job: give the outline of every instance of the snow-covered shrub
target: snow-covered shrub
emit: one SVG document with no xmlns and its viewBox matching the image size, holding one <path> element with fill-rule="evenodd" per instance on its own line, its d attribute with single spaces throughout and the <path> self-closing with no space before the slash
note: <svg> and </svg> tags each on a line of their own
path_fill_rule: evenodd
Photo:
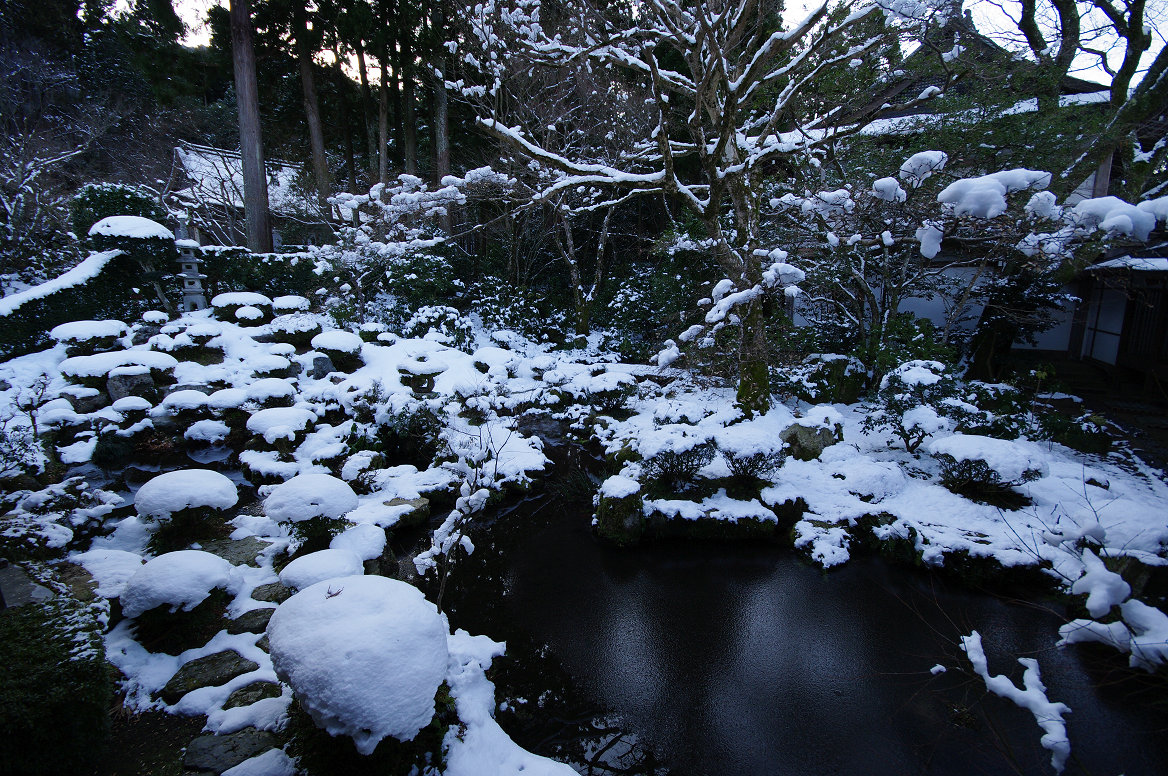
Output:
<svg viewBox="0 0 1168 776">
<path fill-rule="evenodd" d="M 301 590 L 319 582 L 336 578 L 362 575 L 364 571 L 362 559 L 351 550 L 331 547 L 299 556 L 287 564 L 279 573 L 280 583 L 295 590 Z M 335 540 L 344 534 L 338 534 Z"/>
<path fill-rule="evenodd" d="M 277 342 L 291 344 L 299 350 L 308 348 L 313 338 L 322 332 L 322 327 L 317 317 L 304 313 L 294 312 L 277 316 L 268 326 L 268 330 L 273 340 Z"/>
<path fill-rule="evenodd" d="M 425 338 L 434 340 L 463 351 L 470 352 L 474 341 L 473 326 L 454 307 L 433 305 L 419 308 L 403 325 L 400 334 L 406 338 Z"/>
<path fill-rule="evenodd" d="M 688 447 L 682 446 L 671 449 L 663 449 L 641 463 L 644 480 L 656 491 L 668 493 L 686 489 L 694 482 L 698 472 L 704 467 L 712 462 L 717 452 L 717 446 L 713 440 L 705 440 Z"/>
<path fill-rule="evenodd" d="M 358 496 L 346 482 L 330 475 L 310 473 L 298 475 L 274 487 L 263 503 L 267 516 L 286 526 L 304 549 L 311 551 L 326 548 L 334 535 L 345 527 L 344 516 L 358 506 Z"/>
<path fill-rule="evenodd" d="M 57 342 L 66 346 L 66 356 L 92 355 L 96 353 L 119 349 L 119 339 L 127 334 L 129 330 L 125 323 L 115 320 L 106 320 L 102 321 L 74 321 L 56 326 L 49 334 Z"/>
<path fill-rule="evenodd" d="M 87 235 L 94 224 L 110 216 L 129 215 L 164 223 L 168 217 L 167 212 L 159 202 L 157 196 L 148 191 L 130 185 L 111 183 L 91 184 L 83 185 L 69 205 L 73 232 L 78 235 Z"/>
<path fill-rule="evenodd" d="M 993 502 L 1005 495 L 1008 504 L 1012 501 L 1009 497 L 1011 489 L 1042 476 L 1046 469 L 1045 464 L 1029 443 L 975 435 L 956 434 L 929 443 L 928 450 L 938 461 L 941 470 L 940 483 L 953 492 L 978 500 Z"/>
<path fill-rule="evenodd" d="M 361 355 L 363 341 L 358 335 L 342 330 L 329 330 L 316 335 L 310 341 L 311 347 L 328 356 L 337 370 L 344 372 L 352 372 L 361 367 L 364 362 Z"/>
<path fill-rule="evenodd" d="M 776 388 L 787 391 L 806 402 L 853 403 L 859 398 L 867 379 L 866 369 L 859 360 L 845 355 L 813 353 L 805 357 L 802 363 L 783 370 L 777 375 Z"/>
<path fill-rule="evenodd" d="M 265 295 L 253 292 L 228 292 L 216 295 L 211 300 L 211 305 L 216 319 L 229 323 L 235 323 L 242 326 L 257 326 L 272 320 L 272 300 Z"/>
<path fill-rule="evenodd" d="M 1109 430 L 1110 424 L 1104 417 L 1089 412 L 1075 415 L 1067 415 L 1053 410 L 1039 414 L 1040 427 L 1051 440 L 1082 452 L 1104 454 L 1110 451 L 1113 440 Z"/>
<path fill-rule="evenodd" d="M 742 453 L 729 450 L 723 450 L 723 455 L 732 477 L 740 480 L 747 481 L 764 479 L 768 476 L 782 467 L 786 454 L 782 451 L 763 451 Z"/>
<path fill-rule="evenodd" d="M 0 686 L 3 700 L 0 704 L 0 760 L 5 772 L 36 776 L 90 773 L 101 763 L 108 743 L 111 704 L 114 696 L 113 676 L 106 661 L 102 638 L 103 626 L 94 609 L 68 597 L 60 596 L 48 602 L 30 604 L 6 610 L 0 618 Z"/>
<path fill-rule="evenodd" d="M 256 436 L 252 441 L 253 446 L 265 449 L 273 449 L 283 454 L 289 454 L 296 446 L 302 442 L 317 419 L 316 413 L 302 407 L 271 407 L 254 412 L 248 419 L 246 425 L 247 430 Z"/>
<path fill-rule="evenodd" d="M 103 519 L 121 503 L 121 497 L 113 493 L 92 488 L 82 477 L 75 476 L 38 490 L 14 490 L 0 494 L 0 557 L 12 560 L 47 560 L 61 557 L 70 549 L 81 546 L 101 530 Z"/>
<path fill-rule="evenodd" d="M 411 400 L 395 410 L 383 405 L 376 414 L 373 425 L 358 433 L 351 442 L 354 450 L 369 449 L 381 454 L 388 465 L 410 464 L 423 468 L 429 466 L 443 446 L 441 434 L 444 427 L 444 422 L 439 408 L 426 401 Z"/>
<path fill-rule="evenodd" d="M 160 555 L 141 566 L 129 577 L 119 597 L 122 613 L 135 621 L 135 633 L 138 640 L 150 650 L 177 654 L 186 649 L 201 646 L 222 627 L 221 623 L 229 598 L 226 591 L 232 584 L 232 565 L 221 557 L 199 550 L 181 550 Z"/>
<path fill-rule="evenodd" d="M 12 415 L 0 417 L 0 481 L 26 473 L 38 472 L 41 468 L 43 455 L 38 441 L 33 435 L 31 429 L 27 426 L 16 423 Z"/>
<path fill-rule="evenodd" d="M 238 494 L 235 484 L 223 474 L 205 469 L 186 469 L 158 475 L 141 486 L 135 495 L 134 506 L 140 517 L 159 524 L 151 539 L 151 546 L 157 550 L 173 549 L 185 546 L 193 540 L 214 535 L 216 529 L 223 525 L 224 512 L 237 504 Z"/>
<path fill-rule="evenodd" d="M 886 374 L 882 379 L 874 404 L 868 408 L 868 414 L 863 423 L 864 431 L 869 432 L 887 428 L 903 443 L 907 452 L 914 452 L 926 438 L 950 428 L 952 422 L 945 416 L 946 408 L 945 401 L 956 395 L 958 383 L 941 362 L 917 360 L 904 363 Z"/>
<path fill-rule="evenodd" d="M 320 582 L 298 592 L 278 607 L 267 627 L 273 665 L 278 676 L 290 685 L 297 700 L 319 726 L 334 736 L 351 736 L 360 754 L 369 755 L 387 736 L 402 741 L 411 741 L 434 717 L 436 695 L 446 673 L 448 657 L 446 626 L 436 608 L 416 589 L 406 583 L 382 577 L 350 576 Z"/>
<path fill-rule="evenodd" d="M 563 310 L 549 305 L 546 298 L 529 288 L 520 287 L 497 276 L 489 275 L 475 282 L 469 288 L 465 296 L 470 300 L 470 308 L 481 320 L 485 329 L 489 331 L 505 331 L 517 333 L 534 341 L 544 341 L 552 332 L 561 332 L 568 329 L 567 318 Z"/>
</svg>

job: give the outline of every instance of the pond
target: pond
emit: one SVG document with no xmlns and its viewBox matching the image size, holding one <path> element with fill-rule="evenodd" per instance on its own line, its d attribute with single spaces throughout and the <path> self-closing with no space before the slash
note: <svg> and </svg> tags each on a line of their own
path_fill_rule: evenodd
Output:
<svg viewBox="0 0 1168 776">
<path fill-rule="evenodd" d="M 687 776 L 738 774 L 913 774 L 1051 773 L 1049 753 L 1039 747 L 1040 731 L 1032 715 L 987 692 L 957 649 L 958 638 L 976 628 L 985 640 L 991 670 L 1020 682 L 1022 670 L 1014 657 L 1038 657 L 1050 699 L 1067 703 L 1072 756 L 1067 773 L 1168 774 L 1168 708 L 1163 682 L 1128 673 L 1109 655 L 1054 648 L 1061 617 L 1042 602 L 1011 601 L 972 592 L 874 557 L 859 557 L 829 574 L 807 565 L 785 548 L 708 543 L 665 543 L 623 551 L 596 542 L 590 531 L 591 507 L 541 495 L 505 512 L 475 536 L 477 551 L 452 570 L 446 595 L 452 625 L 508 642 L 508 655 L 496 668 L 501 723 L 519 743 L 542 754 L 594 765 L 590 772 L 665 773 Z"/>
</svg>

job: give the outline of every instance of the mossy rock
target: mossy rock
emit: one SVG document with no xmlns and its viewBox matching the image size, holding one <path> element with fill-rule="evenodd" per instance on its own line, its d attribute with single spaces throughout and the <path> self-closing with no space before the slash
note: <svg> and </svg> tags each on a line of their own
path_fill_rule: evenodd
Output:
<svg viewBox="0 0 1168 776">
<path fill-rule="evenodd" d="M 230 596 L 222 589 L 215 589 L 205 600 L 190 610 L 171 612 L 164 606 L 146 611 L 136 618 L 134 626 L 134 637 L 149 651 L 177 655 L 189 649 L 202 647 L 225 626 L 225 615 Z"/>
<path fill-rule="evenodd" d="M 308 713 L 295 701 L 289 709 L 289 721 L 285 730 L 291 738 L 287 751 L 298 760 L 299 767 L 308 773 L 342 773 L 348 776 L 404 776 L 411 773 L 443 770 L 442 744 L 447 732 L 453 727 L 461 725 L 448 685 L 443 681 L 435 695 L 435 714 L 431 722 L 418 733 L 412 741 L 402 742 L 390 737 L 384 738 L 370 755 L 362 755 L 357 751 L 352 739 L 347 736 L 333 736 L 316 727 Z"/>
<path fill-rule="evenodd" d="M 637 544 L 642 540 L 646 525 L 643 498 L 640 492 L 620 498 L 601 496 L 599 502 L 596 515 L 597 520 L 596 531 L 599 537 L 618 546 L 629 546 Z"/>
<path fill-rule="evenodd" d="M 281 685 L 267 681 L 258 681 L 237 689 L 230 694 L 222 706 L 224 710 L 239 707 L 248 706 L 262 700 L 280 697 L 282 693 Z"/>
<path fill-rule="evenodd" d="M 93 773 L 100 767 L 109 739 L 109 710 L 114 694 L 113 676 L 105 659 L 100 625 L 90 607 L 63 597 L 43 604 L 32 604 L 0 611 L 0 731 L 0 772 L 16 774 L 45 775 Z"/>
<path fill-rule="evenodd" d="M 204 687 L 217 687 L 225 684 L 235 677 L 257 670 L 259 666 L 254 662 L 245 658 L 233 650 L 227 650 L 201 657 L 183 664 L 160 692 L 159 697 L 168 704 L 177 703 L 183 696 L 192 691 Z"/>
</svg>

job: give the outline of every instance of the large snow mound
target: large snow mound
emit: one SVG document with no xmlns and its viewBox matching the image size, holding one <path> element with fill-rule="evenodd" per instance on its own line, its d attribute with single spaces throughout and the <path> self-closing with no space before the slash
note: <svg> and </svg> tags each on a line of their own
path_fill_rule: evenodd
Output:
<svg viewBox="0 0 1168 776">
<path fill-rule="evenodd" d="M 977 435 L 956 434 L 931 442 L 927 448 L 932 455 L 947 455 L 958 461 L 982 461 L 1005 482 L 1018 482 L 1046 473 L 1047 467 L 1043 458 L 1030 443 L 1000 439 Z"/>
<path fill-rule="evenodd" d="M 166 518 L 175 512 L 192 507 L 207 507 L 223 510 L 234 506 L 238 500 L 238 493 L 235 484 L 221 473 L 204 469 L 185 469 L 159 475 L 142 485 L 135 497 L 134 504 L 139 515 L 156 518 Z"/>
<path fill-rule="evenodd" d="M 280 581 L 286 586 L 297 590 L 306 588 L 319 582 L 343 577 L 358 576 L 364 574 L 362 559 L 351 550 L 330 548 L 307 554 L 291 561 L 279 574 Z"/>
<path fill-rule="evenodd" d="M 173 240 L 174 236 L 172 232 L 164 226 L 150 219 L 138 216 L 123 215 L 106 217 L 97 222 L 89 229 L 88 236 L 100 235 L 112 237 L 121 237 L 141 239 L 157 238 Z"/>
<path fill-rule="evenodd" d="M 214 588 L 224 588 L 229 584 L 232 566 L 228 561 L 210 553 L 198 550 L 182 550 L 161 555 L 145 563 L 128 579 L 119 597 L 125 617 L 134 618 L 147 611 L 163 605 L 176 609 L 190 610 L 206 599 Z"/>
<path fill-rule="evenodd" d="M 272 444 L 279 439 L 295 439 L 296 434 L 304 430 L 317 419 L 316 414 L 310 410 L 299 407 L 276 407 L 260 410 L 249 417 L 246 426 L 247 430 L 263 437 L 268 444 Z"/>
<path fill-rule="evenodd" d="M 50 332 L 50 337 L 59 342 L 73 343 L 108 337 L 120 337 L 127 333 L 128 327 L 120 320 L 82 320 L 63 323 L 53 328 Z"/>
<path fill-rule="evenodd" d="M 328 350 L 351 354 L 358 354 L 361 350 L 363 342 L 358 335 L 342 330 L 332 330 L 316 335 L 311 341 L 311 347 L 320 350 Z"/>
<path fill-rule="evenodd" d="M 264 509 L 267 516 L 280 522 L 296 522 L 320 517 L 338 519 L 358 506 L 358 499 L 352 488 L 342 480 L 327 474 L 308 473 L 298 475 L 274 487 L 264 503 Z"/>
<path fill-rule="evenodd" d="M 287 683 L 314 721 L 332 735 L 351 735 L 359 752 L 368 756 L 387 735 L 408 742 L 434 717 L 434 696 L 446 673 L 448 654 L 446 627 L 436 608 L 416 589 L 406 583 L 382 577 L 351 576 L 318 583 L 298 592 L 278 607 L 267 627 L 273 665 L 278 676 Z"/>
</svg>

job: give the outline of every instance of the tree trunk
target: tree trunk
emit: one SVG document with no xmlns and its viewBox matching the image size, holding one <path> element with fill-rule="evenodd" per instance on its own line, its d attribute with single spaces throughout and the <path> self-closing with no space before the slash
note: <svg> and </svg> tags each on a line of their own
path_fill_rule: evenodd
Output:
<svg viewBox="0 0 1168 776">
<path fill-rule="evenodd" d="M 401 97 L 402 151 L 404 172 L 411 175 L 417 175 L 418 171 L 414 72 L 412 47 L 410 41 L 411 31 L 403 30 L 400 45 L 399 63 L 401 76 Z"/>
<path fill-rule="evenodd" d="M 389 166 L 388 153 L 389 132 L 388 115 L 388 52 L 383 50 L 381 60 L 381 82 L 379 86 L 378 133 L 379 144 L 378 155 L 378 181 L 383 186 L 388 185 L 388 170 Z"/>
<path fill-rule="evenodd" d="M 297 5 L 294 13 L 296 28 L 296 51 L 300 75 L 302 83 L 306 122 L 308 126 L 314 173 L 317 190 L 317 202 L 322 219 L 329 220 L 329 207 L 328 198 L 331 193 L 331 188 L 323 137 L 318 98 L 313 70 L 313 58 L 308 39 L 307 22 L 303 5 Z"/>
<path fill-rule="evenodd" d="M 371 180 L 378 177 L 378 165 L 377 142 L 373 126 L 375 120 L 364 52 L 363 42 L 358 41 L 356 47 L 362 96 L 362 104 L 366 142 L 366 163 Z"/>
<path fill-rule="evenodd" d="M 767 412 L 771 405 L 771 391 L 769 379 L 768 349 L 765 306 L 762 299 L 754 299 L 746 304 L 746 311 L 741 317 L 739 353 L 739 369 L 737 393 L 737 405 L 749 417 Z"/>
<path fill-rule="evenodd" d="M 437 67 L 439 74 L 434 76 L 433 124 L 435 163 L 435 184 L 440 187 L 442 179 L 451 173 L 448 98 L 445 89 L 445 62 L 441 58 Z M 453 215 L 448 207 L 447 212 L 440 217 L 440 226 L 448 236 L 453 230 Z"/>
<path fill-rule="evenodd" d="M 347 190 L 352 193 L 356 193 L 356 173 L 352 123 L 349 118 L 347 101 L 345 92 L 348 80 L 341 65 L 339 49 L 334 49 L 334 56 L 337 86 L 338 92 L 339 120 L 344 129 L 344 146 L 347 175 Z"/>
<path fill-rule="evenodd" d="M 230 20 L 233 60 L 240 129 L 241 161 L 244 184 L 244 205 L 248 248 L 255 252 L 270 252 L 272 248 L 272 231 L 269 211 L 266 173 L 264 165 L 251 20 L 247 0 L 230 0 Z"/>
</svg>

